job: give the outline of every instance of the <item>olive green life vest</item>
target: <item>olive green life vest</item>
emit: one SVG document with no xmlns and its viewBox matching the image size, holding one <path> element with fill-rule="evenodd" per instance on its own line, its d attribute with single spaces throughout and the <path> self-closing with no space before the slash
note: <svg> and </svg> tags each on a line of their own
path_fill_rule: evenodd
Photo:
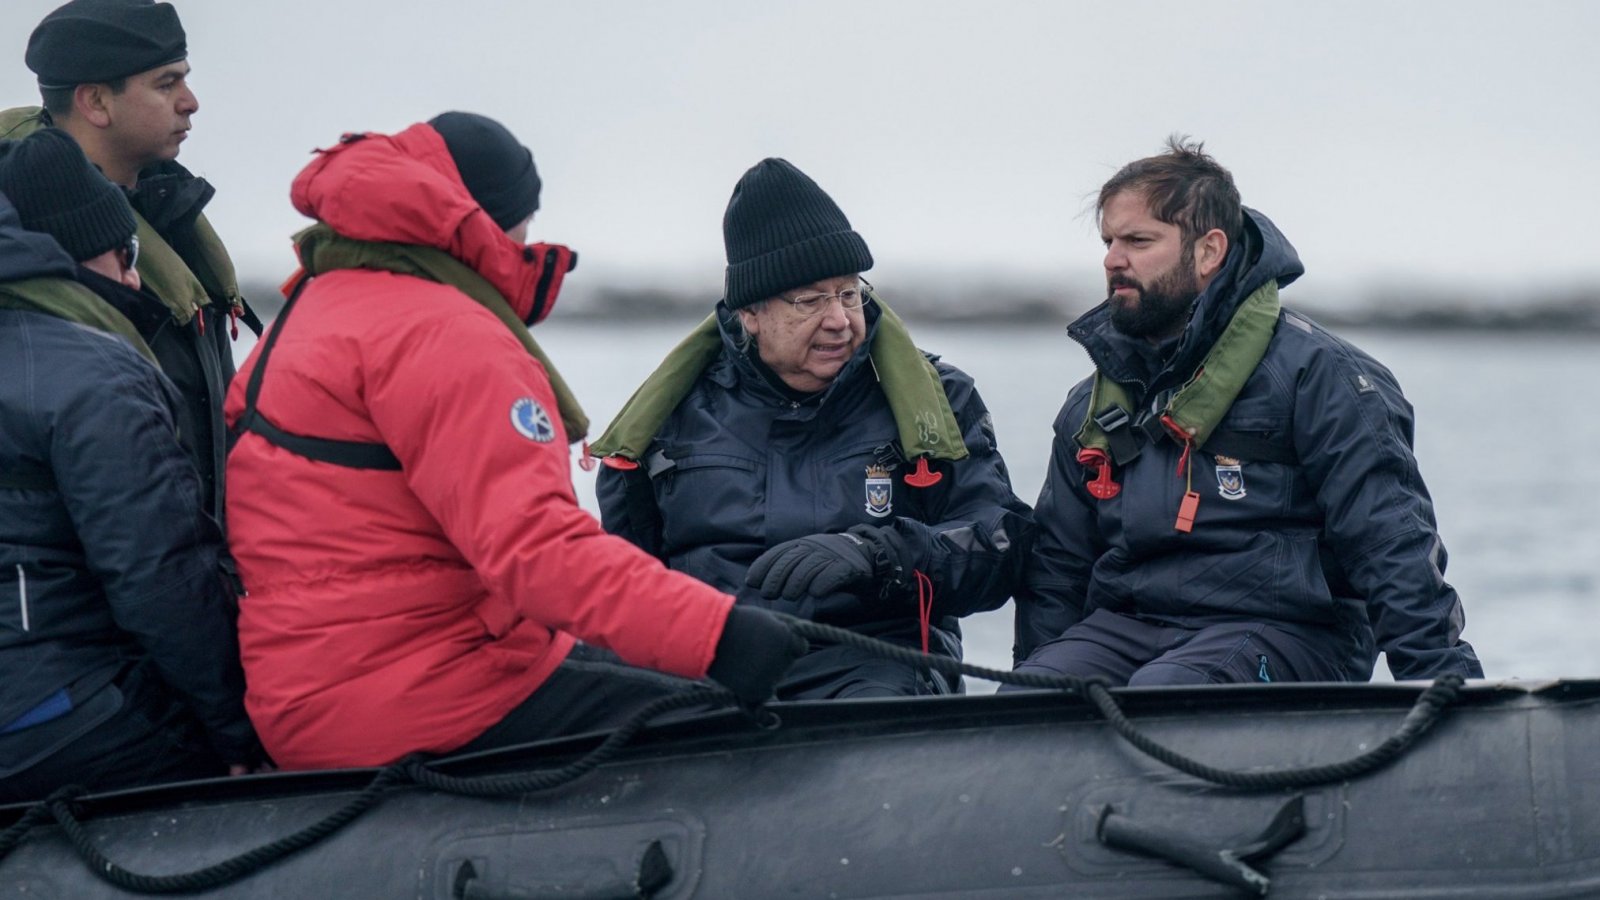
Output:
<svg viewBox="0 0 1600 900">
<path fill-rule="evenodd" d="M 1240 306 L 1191 378 L 1154 415 L 1176 429 L 1173 437 L 1204 447 L 1263 357 L 1276 329 L 1280 308 L 1277 284 L 1274 280 L 1252 292 Z M 1103 451 L 1120 463 L 1127 461 L 1124 453 L 1113 453 L 1113 440 L 1103 422 L 1131 423 L 1136 418 L 1135 401 L 1126 388 L 1096 371 L 1087 415 L 1075 438 L 1081 449 Z"/>
<path fill-rule="evenodd" d="M 136 350 L 159 369 L 155 356 L 130 320 L 86 286 L 62 277 L 39 277 L 0 283 L 0 308 L 23 309 L 41 312 L 123 338 Z"/>
<path fill-rule="evenodd" d="M 894 417 L 903 454 L 909 461 L 922 457 L 957 461 L 969 455 L 936 368 L 914 344 L 903 322 L 869 287 L 865 293 L 881 311 L 870 349 L 871 360 Z M 715 313 L 710 315 L 679 343 L 634 393 L 602 436 L 589 448 L 596 457 L 620 457 L 637 463 L 674 409 L 687 397 L 698 377 L 720 354 L 723 344 Z"/>
<path fill-rule="evenodd" d="M 166 305 L 179 325 L 187 325 L 200 308 L 219 301 L 234 314 L 243 314 L 243 302 L 233 265 L 222 242 L 202 213 L 194 224 L 195 242 L 199 252 L 192 268 L 143 217 L 135 212 L 140 250 L 137 270 L 145 287 Z"/>
<path fill-rule="evenodd" d="M 587 434 L 590 423 L 569 386 L 502 294 L 485 278 L 465 264 L 436 248 L 394 243 L 359 241 L 341 236 L 325 225 L 319 223 L 295 235 L 294 242 L 302 265 L 309 276 L 341 269 L 369 269 L 413 276 L 454 287 L 491 312 L 514 334 L 527 352 L 542 364 L 550 382 L 569 441 L 581 441 Z"/>
</svg>

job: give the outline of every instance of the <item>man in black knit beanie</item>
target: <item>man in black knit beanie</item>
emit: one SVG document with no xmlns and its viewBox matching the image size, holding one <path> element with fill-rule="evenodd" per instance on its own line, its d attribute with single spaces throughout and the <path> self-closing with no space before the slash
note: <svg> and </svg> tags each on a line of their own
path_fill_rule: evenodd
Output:
<svg viewBox="0 0 1600 900">
<path fill-rule="evenodd" d="M 866 243 L 831 197 L 790 161 L 769 157 L 748 170 L 734 188 L 723 221 L 727 260 L 724 295 L 711 318 L 669 357 L 611 428 L 592 449 L 607 465 L 597 486 L 605 527 L 655 554 L 670 566 L 735 594 L 740 602 L 839 626 L 938 656 L 961 658 L 959 617 L 1001 606 L 1010 596 L 1031 531 L 1030 510 L 1013 494 L 987 411 L 969 376 L 914 347 L 904 325 L 860 276 L 875 263 Z M 829 645 L 801 657 L 777 688 L 781 699 L 858 698 L 954 692 L 961 684 L 922 666 L 893 662 L 850 648 Z"/>
<path fill-rule="evenodd" d="M 220 575 L 221 536 L 201 507 L 199 478 L 176 437 L 174 388 L 158 369 L 140 330 L 135 216 L 122 192 L 92 167 L 77 144 L 61 130 L 43 129 L 20 141 L 0 142 L 0 592 L 11 598 L 0 622 L 0 803 L 39 799 L 69 782 L 100 790 L 247 771 L 263 757 L 245 713 L 232 598 Z"/>
</svg>

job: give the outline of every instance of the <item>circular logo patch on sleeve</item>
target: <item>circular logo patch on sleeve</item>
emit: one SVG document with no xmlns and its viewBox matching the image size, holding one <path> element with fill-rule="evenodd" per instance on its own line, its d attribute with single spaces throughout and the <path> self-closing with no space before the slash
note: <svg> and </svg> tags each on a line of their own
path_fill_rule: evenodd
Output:
<svg viewBox="0 0 1600 900">
<path fill-rule="evenodd" d="M 527 438 L 540 443 L 550 442 L 555 437 L 555 429 L 549 415 L 537 401 L 530 397 L 523 397 L 514 402 L 510 411 L 510 419 L 516 431 Z"/>
</svg>

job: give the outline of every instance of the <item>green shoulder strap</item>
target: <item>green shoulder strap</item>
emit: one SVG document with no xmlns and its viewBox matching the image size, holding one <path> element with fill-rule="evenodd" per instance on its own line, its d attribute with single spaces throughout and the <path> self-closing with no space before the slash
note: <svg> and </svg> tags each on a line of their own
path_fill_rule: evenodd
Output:
<svg viewBox="0 0 1600 900">
<path fill-rule="evenodd" d="M 716 315 L 712 314 L 705 319 L 669 352 L 657 368 L 632 395 L 599 439 L 590 446 L 590 453 L 597 457 L 619 456 L 634 461 L 639 460 L 671 413 L 688 394 L 701 373 L 715 360 L 722 346 Z"/>
<path fill-rule="evenodd" d="M 1272 281 L 1255 290 L 1241 305 L 1194 375 L 1170 400 L 1164 414 L 1192 436 L 1196 447 L 1205 444 L 1265 354 L 1277 324 L 1280 308 L 1277 282 Z M 1123 387 L 1097 371 L 1093 382 L 1088 414 L 1075 439 L 1081 448 L 1109 451 L 1109 441 L 1096 419 L 1116 406 L 1133 416 L 1133 399 Z"/>
<path fill-rule="evenodd" d="M 968 456 L 962 433 L 935 366 L 914 344 L 902 320 L 868 288 L 866 294 L 879 306 L 881 313 L 871 351 L 871 359 L 896 421 L 903 452 L 908 461 L 923 457 L 945 460 L 960 460 Z"/>
<path fill-rule="evenodd" d="M 203 285 L 179 255 L 139 213 L 135 212 L 140 250 L 137 270 L 145 287 L 166 305 L 179 325 L 187 325 L 194 317 L 198 309 L 209 304 L 211 300 Z"/>
<path fill-rule="evenodd" d="M 199 258 L 191 261 L 190 268 L 208 295 L 214 300 L 219 300 L 235 310 L 242 312 L 243 302 L 234 265 L 225 246 L 203 212 L 197 219 L 194 226 L 194 236 Z"/>
<path fill-rule="evenodd" d="M 40 277 L 0 284 L 0 308 L 24 309 L 41 312 L 123 338 L 159 369 L 155 356 L 130 320 L 84 285 L 64 278 Z"/>
<path fill-rule="evenodd" d="M 581 441 L 587 434 L 590 423 L 567 383 L 498 290 L 478 273 L 440 249 L 416 245 L 359 241 L 340 236 L 326 225 L 317 224 L 295 235 L 294 240 L 302 264 L 310 276 L 339 269 L 359 268 L 393 272 L 423 278 L 456 288 L 490 311 L 516 336 L 527 352 L 542 364 L 551 384 L 569 441 Z"/>
<path fill-rule="evenodd" d="M 20 106 L 0 111 L 0 140 L 21 140 L 36 131 L 49 126 L 51 122 L 41 106 Z"/>
<path fill-rule="evenodd" d="M 969 454 L 936 369 L 914 344 L 902 321 L 882 300 L 868 292 L 881 311 L 870 352 L 872 363 L 893 413 L 905 457 L 957 460 Z M 638 461 L 672 412 L 689 393 L 700 374 L 715 360 L 723 345 L 714 313 L 704 320 L 667 355 L 659 367 L 636 390 L 604 433 L 590 448 L 591 454 L 601 457 L 617 456 Z"/>
</svg>

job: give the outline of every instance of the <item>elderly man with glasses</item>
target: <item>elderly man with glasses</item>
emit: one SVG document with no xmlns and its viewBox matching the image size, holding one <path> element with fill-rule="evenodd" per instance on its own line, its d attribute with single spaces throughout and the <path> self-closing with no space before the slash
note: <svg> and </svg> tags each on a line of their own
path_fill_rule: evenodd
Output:
<svg viewBox="0 0 1600 900">
<path fill-rule="evenodd" d="M 1032 532 L 1031 510 L 1013 494 L 988 413 L 968 375 L 915 348 L 902 322 L 860 277 L 874 262 L 865 242 L 829 195 L 785 159 L 765 159 L 737 183 L 723 221 L 728 264 L 724 297 L 709 318 L 667 357 L 591 450 L 605 462 L 598 487 L 604 525 L 680 570 L 736 595 L 740 603 L 769 608 L 946 657 L 961 657 L 959 617 L 1001 606 L 1009 598 Z M 777 687 L 779 699 L 859 698 L 956 692 L 960 684 L 926 668 L 887 660 L 853 648 L 825 645 L 799 660 Z"/>
</svg>

